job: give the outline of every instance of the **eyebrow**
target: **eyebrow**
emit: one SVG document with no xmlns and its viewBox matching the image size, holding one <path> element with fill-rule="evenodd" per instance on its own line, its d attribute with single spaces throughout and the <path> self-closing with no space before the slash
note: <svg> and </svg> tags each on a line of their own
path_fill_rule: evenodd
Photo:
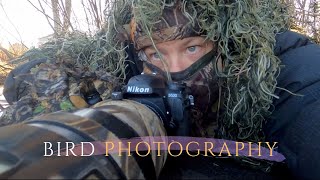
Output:
<svg viewBox="0 0 320 180">
<path fill-rule="evenodd" d="M 191 38 L 187 38 L 189 39 L 182 39 L 182 41 L 186 41 L 182 44 L 188 44 L 193 41 L 199 41 Z"/>
<path fill-rule="evenodd" d="M 201 45 L 204 44 L 206 44 L 208 41 L 204 39 L 190 39 L 192 38 L 188 39 L 187 40 L 184 44 L 188 45 L 192 42 L 201 43 Z"/>
<path fill-rule="evenodd" d="M 190 38 L 185 38 L 181 39 L 178 40 L 184 41 L 180 43 L 184 45 L 187 46 L 192 42 L 194 41 L 198 43 L 204 43 L 207 41 L 203 40 L 196 39 Z M 150 45 L 151 46 L 147 46 L 144 50 L 144 51 L 148 50 L 152 51 L 156 51 L 156 48 L 154 46 Z M 157 48 L 161 53 L 162 49 L 157 47 Z"/>
<path fill-rule="evenodd" d="M 156 50 L 153 46 L 149 46 L 143 49 L 144 52 L 150 51 L 154 52 L 152 51 L 156 51 Z"/>
</svg>

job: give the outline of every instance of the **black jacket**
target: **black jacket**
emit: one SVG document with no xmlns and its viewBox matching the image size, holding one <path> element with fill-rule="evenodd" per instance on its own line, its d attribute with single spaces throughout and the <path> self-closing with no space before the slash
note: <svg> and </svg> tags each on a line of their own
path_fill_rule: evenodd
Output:
<svg viewBox="0 0 320 180">
<path fill-rule="evenodd" d="M 279 89 L 274 93 L 280 97 L 273 100 L 274 110 L 265 127 L 266 134 L 269 140 L 279 142 L 279 151 L 284 154 L 291 172 L 297 177 L 304 178 L 320 179 L 320 46 L 311 42 L 308 38 L 297 33 L 289 31 L 276 36 L 277 44 L 275 48 L 275 54 L 281 59 L 283 67 L 277 80 L 277 87 L 284 88 L 297 95 L 293 95 L 286 91 Z"/>
<path fill-rule="evenodd" d="M 248 168 L 241 167 L 233 161 L 222 160 L 218 159 L 211 159 L 204 157 L 193 158 L 187 157 L 182 157 L 176 158 L 166 165 L 164 170 L 160 179 L 167 179 L 168 177 L 181 179 L 188 178 L 192 179 L 201 178 L 234 179 L 271 179 L 286 178 L 294 176 L 299 179 L 320 179 L 320 46 L 313 43 L 306 37 L 294 32 L 288 31 L 276 36 L 276 42 L 275 53 L 281 60 L 282 69 L 277 79 L 277 84 L 278 88 L 275 93 L 280 99 L 273 99 L 273 112 L 264 128 L 268 141 L 273 141 L 278 142 L 278 149 L 286 158 L 286 166 L 276 165 L 269 174 L 263 173 L 261 171 Z M 299 94 L 304 96 L 291 95 L 291 93 Z M 280 88 L 288 89 L 290 93 Z"/>
</svg>

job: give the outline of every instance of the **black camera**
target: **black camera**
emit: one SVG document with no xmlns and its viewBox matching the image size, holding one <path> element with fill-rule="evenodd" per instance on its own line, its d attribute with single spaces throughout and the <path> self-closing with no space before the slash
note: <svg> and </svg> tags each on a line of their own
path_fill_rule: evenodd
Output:
<svg viewBox="0 0 320 180">
<path fill-rule="evenodd" d="M 193 96 L 189 94 L 189 90 L 185 83 L 171 82 L 166 81 L 164 78 L 155 74 L 146 74 L 142 73 L 141 75 L 137 75 L 130 78 L 127 84 L 112 93 L 112 100 L 117 100 L 128 99 L 133 100 L 142 104 L 146 106 L 154 112 L 162 121 L 166 130 L 169 135 L 174 135 L 185 136 L 189 135 L 190 123 L 188 117 L 188 108 L 194 105 L 194 100 Z"/>
</svg>

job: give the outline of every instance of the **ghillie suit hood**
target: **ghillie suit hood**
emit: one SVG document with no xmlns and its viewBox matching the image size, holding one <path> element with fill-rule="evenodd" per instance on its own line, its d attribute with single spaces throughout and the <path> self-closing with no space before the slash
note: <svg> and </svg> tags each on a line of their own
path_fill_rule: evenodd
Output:
<svg viewBox="0 0 320 180">
<path fill-rule="evenodd" d="M 218 115 L 219 123 L 219 137 L 228 139 L 250 141 L 261 141 L 264 137 L 262 129 L 265 119 L 271 112 L 272 99 L 277 97 L 273 94 L 277 86 L 276 78 L 279 72 L 279 68 L 280 60 L 274 55 L 275 37 L 276 34 L 287 28 L 287 21 L 288 17 L 282 4 L 278 1 L 262 0 L 195 0 L 191 1 L 187 0 L 180 0 L 181 5 L 180 9 L 184 15 L 186 20 L 183 27 L 176 27 L 186 34 L 191 32 L 205 35 L 206 38 L 216 43 L 218 48 L 217 51 L 221 57 L 223 64 L 223 70 L 218 70 L 216 66 L 216 71 L 221 80 L 220 89 L 220 96 L 219 107 L 224 110 Z M 128 24 L 132 26 L 132 20 L 134 17 L 134 23 L 139 25 L 139 32 L 145 37 L 149 38 L 149 43 L 153 45 L 160 39 L 153 34 L 159 33 L 159 23 L 166 8 L 174 6 L 177 2 L 174 0 L 135 0 L 127 1 L 119 0 L 117 1 L 112 1 L 112 7 L 105 11 L 108 23 L 106 28 L 107 38 L 120 47 L 124 39 L 135 44 L 136 49 L 140 49 L 141 43 L 130 34 L 125 34 L 126 30 Z M 174 36 L 177 39 L 185 37 L 179 33 Z M 117 33 L 124 34 L 120 38 L 116 36 Z M 173 38 L 163 39 L 166 40 L 172 40 Z"/>
</svg>

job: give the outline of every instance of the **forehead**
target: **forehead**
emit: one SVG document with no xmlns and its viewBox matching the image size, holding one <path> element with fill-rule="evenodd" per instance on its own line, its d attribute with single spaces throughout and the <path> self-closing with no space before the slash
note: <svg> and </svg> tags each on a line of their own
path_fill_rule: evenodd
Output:
<svg viewBox="0 0 320 180">
<path fill-rule="evenodd" d="M 172 40 L 163 42 L 160 42 L 155 44 L 157 48 L 169 48 L 173 46 L 181 46 L 196 45 L 200 45 L 200 44 L 208 42 L 205 37 L 199 36 L 195 36 L 193 37 L 189 37 L 181 39 Z M 143 50 L 154 49 L 154 46 L 149 46 Z M 197 44 L 194 44 L 195 43 Z"/>
</svg>

